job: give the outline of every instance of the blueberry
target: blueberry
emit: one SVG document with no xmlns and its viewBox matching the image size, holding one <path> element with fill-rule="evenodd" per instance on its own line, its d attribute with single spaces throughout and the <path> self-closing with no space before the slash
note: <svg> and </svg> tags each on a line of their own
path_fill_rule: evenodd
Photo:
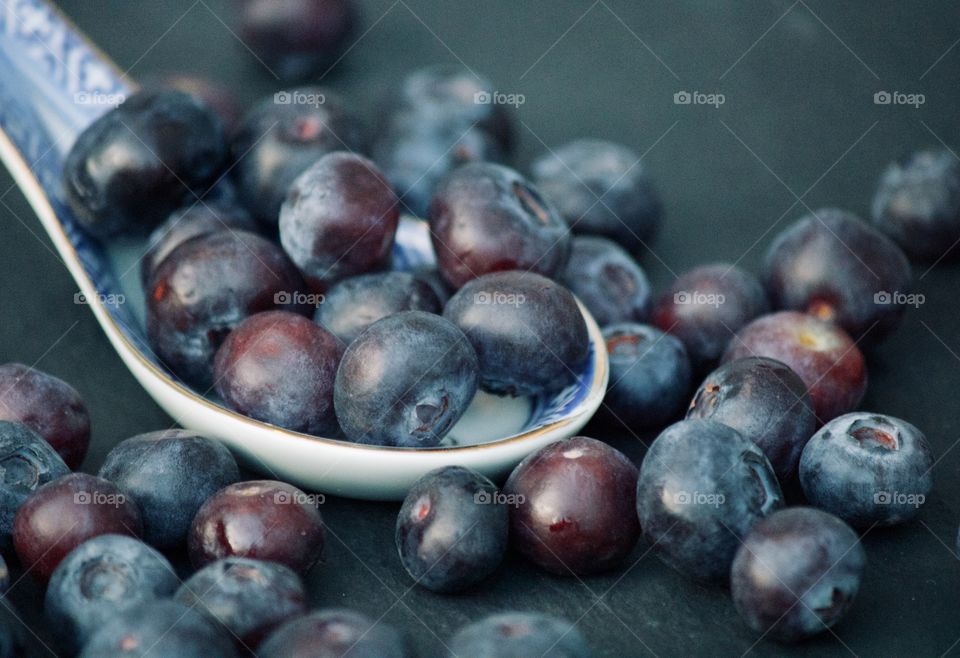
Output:
<svg viewBox="0 0 960 658">
<path fill-rule="evenodd" d="M 740 541 L 757 521 L 782 505 L 782 493 L 769 462 L 757 446 L 732 428 L 712 420 L 683 420 L 665 429 L 650 447 L 640 468 L 637 495 L 637 510 L 641 527 L 646 538 L 658 548 L 662 559 L 680 572 L 700 580 L 716 580 L 726 578 Z"/>
<path fill-rule="evenodd" d="M 225 165 L 227 150 L 222 122 L 202 102 L 187 94 L 171 90 L 150 90 L 131 95 L 123 104 L 94 121 L 78 138 L 66 157 L 63 174 L 66 197 L 79 223 L 94 236 L 103 239 L 128 231 L 143 232 L 150 229 L 186 200 L 204 192 Z"/>
<path fill-rule="evenodd" d="M 852 339 L 840 327 L 803 313 L 787 311 L 762 316 L 739 331 L 730 344 L 723 358 L 724 363 L 748 356 L 768 357 L 783 362 L 801 378 L 807 387 L 819 426 L 839 415 L 853 410 L 860 403 L 866 390 L 867 372 L 864 357 Z"/>
<path fill-rule="evenodd" d="M 610 377 L 601 414 L 632 429 L 641 430 L 660 427 L 678 416 L 687 400 L 692 384 L 691 365 L 685 349 L 678 339 L 650 326 L 633 323 L 622 323 L 605 327 L 603 334 L 609 357 Z"/>
<path fill-rule="evenodd" d="M 244 118 L 232 142 L 233 157 L 236 163 L 233 173 L 241 200 L 257 221 L 266 227 L 276 228 L 281 206 L 291 185 L 298 176 L 323 155 L 339 150 L 363 150 L 363 138 L 361 126 L 346 102 L 322 87 L 304 87 L 280 92 L 259 102 Z"/>
<path fill-rule="evenodd" d="M 593 654 L 585 639 L 573 623 L 553 616 L 537 613 L 509 611 L 489 616 L 460 629 L 448 643 L 449 657 L 454 658 L 468 656 L 475 658 L 528 658 L 534 656 L 546 658 L 590 658 Z"/>
<path fill-rule="evenodd" d="M 510 503 L 510 539 L 518 551 L 543 569 L 559 575 L 598 573 L 618 566 L 634 548 L 640 535 L 636 514 L 637 469 L 627 457 L 605 443 L 585 437 L 576 437 L 547 445 L 526 458 L 512 471 L 504 489 Z"/>
<path fill-rule="evenodd" d="M 686 417 L 714 420 L 730 426 L 758 445 L 770 461 L 779 480 L 784 483 L 796 477 L 801 452 L 816 429 L 816 420 L 806 386 L 797 374 L 782 362 L 763 357 L 746 357 L 729 362 L 708 375 L 694 396 Z"/>
<path fill-rule="evenodd" d="M 53 376 L 18 363 L 9 363 L 0 366 L 0 420 L 21 422 L 38 434 L 52 446 L 71 469 L 78 468 L 86 455 L 90 438 L 90 421 L 87 408 L 81 396 L 72 386 Z"/>
<path fill-rule="evenodd" d="M 661 223 L 662 207 L 660 197 L 646 168 L 641 165 L 641 157 L 629 148 L 612 142 L 592 139 L 580 139 L 568 143 L 539 157 L 532 165 L 533 179 L 546 198 L 550 200 L 575 232 L 603 236 L 615 241 L 631 252 L 636 252 L 640 247 L 654 238 Z"/>
<path fill-rule="evenodd" d="M 375 621 L 361 613 L 346 609 L 331 608 L 316 611 L 287 623 L 280 627 L 262 643 L 257 652 L 260 658 L 318 658 L 346 656 L 353 658 L 412 658 L 412 654 L 408 648 L 405 638 L 393 627 L 379 620 Z"/>
<path fill-rule="evenodd" d="M 697 267 L 682 274 L 655 302 L 651 324 L 681 339 L 695 369 L 702 372 L 716 365 L 737 330 L 769 310 L 765 292 L 757 278 L 732 264 L 719 263 Z"/>
<path fill-rule="evenodd" d="M 516 396 L 555 392 L 574 382 L 589 357 L 589 340 L 586 324 L 576 300 L 566 288 L 542 276 L 529 272 L 510 271 L 490 274 L 479 278 L 462 287 L 449 301 L 443 315 L 461 329 L 475 349 L 479 360 L 481 387 L 491 392 Z"/>
<path fill-rule="evenodd" d="M 14 545 L 20 562 L 33 577 L 44 583 L 49 579 L 56 566 L 76 547 L 94 536 L 113 534 L 137 537 L 143 533 L 141 515 L 135 501 L 126 497 L 114 484 L 101 478 L 81 473 L 71 473 L 40 487 L 20 506 L 15 518 L 13 534 Z"/>
<path fill-rule="evenodd" d="M 441 301 L 433 287 L 424 277 L 408 272 L 393 271 L 362 275 L 341 281 L 330 289 L 315 314 L 315 321 L 346 343 L 350 343 L 365 329 L 378 320 L 396 313 L 414 310 L 440 314 L 442 307 Z"/>
<path fill-rule="evenodd" d="M 324 68 L 335 66 L 344 52 L 358 22 L 357 9 L 353 0 L 239 0 L 239 27 L 245 43 L 273 74 L 284 80 L 304 79 L 314 74 L 325 74 Z"/>
<path fill-rule="evenodd" d="M 180 586 L 175 596 L 175 600 L 203 612 L 224 626 L 244 650 L 253 651 L 262 640 L 280 625 L 307 612 L 305 589 L 297 574 L 281 564 L 245 558 L 226 558 L 213 563 L 198 571 Z"/>
<path fill-rule="evenodd" d="M 54 449 L 37 434 L 26 426 L 18 422 L 0 421 L 0 548 L 7 548 L 11 546 L 15 515 L 28 496 L 40 487 L 69 473 L 69 469 Z"/>
<path fill-rule="evenodd" d="M 144 602 L 173 595 L 179 582 L 171 565 L 163 555 L 139 541 L 130 537 L 119 535 L 101 535 L 85 542 L 69 553 L 53 572 L 45 597 L 45 611 L 48 622 L 66 649 L 73 651 L 79 649 L 95 632 L 122 612 Z"/>
<path fill-rule="evenodd" d="M 452 286 L 458 287 L 483 274 L 506 270 L 526 270 L 549 276 L 560 274 L 565 266 L 569 255 L 570 239 L 567 225 L 554 208 L 542 198 L 539 192 L 517 172 L 504 166 L 487 163 L 473 163 L 459 167 L 446 177 L 436 190 L 429 209 L 431 235 L 441 273 Z"/>
<path fill-rule="evenodd" d="M 279 224 L 281 243 L 313 288 L 322 289 L 334 281 L 350 276 L 367 272 L 383 264 L 390 255 L 399 219 L 399 210 L 397 197 L 382 174 L 371 161 L 351 153 L 337 152 L 322 157 L 295 179 L 281 208 Z"/>
<path fill-rule="evenodd" d="M 192 95 L 208 106 L 220 118 L 228 135 L 234 131 L 240 118 L 240 108 L 239 101 L 231 90 L 218 82 L 207 77 L 191 73 L 178 72 L 165 75 L 151 85 L 145 85 L 177 90 Z"/>
<path fill-rule="evenodd" d="M 572 238 L 570 258 L 560 279 L 579 299 L 587 308 L 601 327 L 620 322 L 645 322 L 649 316 L 652 306 L 651 289 L 646 274 L 627 252 L 615 243 L 604 238 L 588 236 L 580 236 Z"/>
<path fill-rule="evenodd" d="M 21 635 L 16 626 L 18 623 L 11 613 L 0 621 L 0 658 L 20 658 L 28 654 Z M 12 604 L 6 603 L 8 609 Z"/>
<path fill-rule="evenodd" d="M 171 213 L 166 220 L 152 231 L 148 239 L 148 248 L 140 262 L 142 284 L 147 285 L 151 275 L 160 263 L 179 245 L 194 237 L 228 229 L 239 229 L 256 233 L 257 227 L 246 210 L 230 201 L 214 201 L 207 203 L 198 203 L 180 208 Z"/>
<path fill-rule="evenodd" d="M 188 539 L 191 562 L 198 568 L 222 558 L 243 557 L 268 560 L 282 564 L 299 573 L 305 573 L 322 557 L 325 543 L 325 531 L 317 500 L 289 484 L 265 479 L 231 484 L 210 497 L 198 511 L 192 523 Z"/>
<path fill-rule="evenodd" d="M 500 565 L 507 548 L 508 522 L 507 508 L 500 502 L 498 489 L 488 478 L 464 467 L 450 466 L 432 471 L 418 480 L 409 490 L 398 515 L 395 533 L 396 543 L 402 564 L 417 584 L 434 591 L 449 592 L 464 590 L 486 578 Z"/>
<path fill-rule="evenodd" d="M 100 477 L 111 481 L 136 501 L 142 515 L 145 541 L 161 548 L 172 548 L 183 543 L 195 514 L 203 503 L 219 489 L 240 479 L 239 470 L 233 456 L 222 444 L 187 430 L 174 429 L 141 434 L 120 442 L 108 453 L 99 472 Z"/>
<path fill-rule="evenodd" d="M 470 343 L 457 327 L 441 317 L 419 311 L 407 311 L 390 316 L 371 325 L 347 348 L 337 373 L 334 392 L 336 415 L 347 438 L 354 442 L 405 447 L 428 447 L 437 445 L 467 409 L 476 392 L 478 377 L 477 355 Z"/>
<path fill-rule="evenodd" d="M 767 637 L 784 642 L 800 640 L 830 628 L 845 615 L 858 591 L 866 558 L 858 537 L 843 521 L 828 513 L 808 507 L 795 507 L 775 512 L 755 525 L 738 550 L 731 569 L 731 591 L 735 607 L 749 627 Z"/>
<path fill-rule="evenodd" d="M 799 220 L 778 235 L 767 251 L 764 267 L 764 283 L 774 308 L 804 311 L 842 326 L 853 338 L 875 342 L 890 333 L 899 323 L 905 308 L 905 297 L 910 291 L 912 277 L 909 264 L 901 249 L 889 238 L 848 212 L 831 208 L 819 210 Z"/>
<path fill-rule="evenodd" d="M 139 658 L 145 656 L 175 656 L 179 658 L 232 658 L 237 655 L 230 637 L 225 631 L 198 611 L 175 601 L 163 599 L 150 601 L 124 611 L 93 632 L 78 658 Z"/>
<path fill-rule="evenodd" d="M 960 238 L 960 162 L 949 149 L 921 149 L 890 164 L 881 177 L 872 204 L 872 219 L 877 228 L 892 239 L 914 260 L 933 261 L 948 253 Z"/>
<path fill-rule="evenodd" d="M 925 437 L 916 427 L 898 418 L 865 412 L 855 412 L 835 418 L 818 431 L 805 446 L 800 462 L 800 479 L 804 493 L 811 504 L 829 511 L 856 526 L 889 525 L 900 523 L 916 516 L 933 486 L 932 471 L 934 460 Z"/>
<path fill-rule="evenodd" d="M 147 287 L 146 322 L 150 344 L 162 362 L 182 379 L 206 392 L 211 384 L 214 354 L 228 334 L 246 318 L 256 313 L 279 308 L 307 314 L 310 310 L 302 300 L 303 281 L 293 264 L 278 246 L 259 236 L 241 230 L 223 230 L 193 238 L 177 247 L 155 270 Z"/>
<path fill-rule="evenodd" d="M 343 350 L 342 342 L 327 330 L 301 315 L 285 311 L 269 311 L 251 316 L 230 333 L 216 354 L 214 365 L 215 389 L 227 406 L 247 416 L 291 430 L 322 436 L 339 433 L 333 405 L 334 378 Z"/>
</svg>

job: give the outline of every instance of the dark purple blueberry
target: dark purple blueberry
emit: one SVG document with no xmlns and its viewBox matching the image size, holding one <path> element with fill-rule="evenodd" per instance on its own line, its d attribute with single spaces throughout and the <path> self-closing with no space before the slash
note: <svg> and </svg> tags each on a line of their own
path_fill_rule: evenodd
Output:
<svg viewBox="0 0 960 658">
<path fill-rule="evenodd" d="M 151 232 L 148 241 L 148 249 L 140 261 L 141 282 L 147 286 L 151 275 L 158 265 L 177 247 L 191 238 L 223 230 L 236 229 L 252 232 L 257 232 L 257 226 L 245 209 L 229 201 L 213 201 L 208 203 L 196 203 L 176 210 L 160 225 Z"/>
<path fill-rule="evenodd" d="M 473 163 L 456 168 L 438 187 L 430 205 L 429 214 L 432 239 L 441 273 L 452 286 L 459 287 L 473 279 L 488 273 L 509 270 L 526 270 L 549 276 L 561 274 L 569 256 L 570 240 L 568 228 L 553 206 L 544 200 L 536 189 L 517 172 L 507 167 L 488 163 Z"/>
<path fill-rule="evenodd" d="M 828 513 L 808 507 L 794 507 L 775 512 L 755 525 L 738 550 L 731 569 L 731 591 L 735 608 L 750 628 L 768 638 L 783 642 L 797 641 L 824 631 L 834 625 L 845 615 L 858 591 L 866 558 L 858 536 L 844 522 Z"/>
<path fill-rule="evenodd" d="M 98 477 L 82 473 L 71 473 L 39 488 L 20 506 L 15 518 L 13 533 L 14 546 L 21 565 L 38 581 L 45 583 L 59 563 L 75 548 L 93 537 L 110 534 L 139 537 L 143 531 L 141 515 L 135 501 L 123 494 L 113 483 Z"/>
<path fill-rule="evenodd" d="M 403 635 L 390 625 L 380 620 L 374 620 L 361 613 L 349 609 L 329 608 L 316 611 L 286 623 L 269 636 L 258 649 L 257 653 L 260 658 L 331 658 L 343 656 L 354 658 L 413 658 Z"/>
<path fill-rule="evenodd" d="M 686 415 L 690 419 L 709 419 L 728 425 L 759 446 L 771 463 L 779 480 L 784 483 L 796 477 L 801 453 L 807 442 L 816 430 L 817 423 L 806 386 L 801 378 L 783 362 L 764 357 L 746 357 L 729 362 L 708 375 L 694 396 Z"/>
<path fill-rule="evenodd" d="M 872 219 L 877 228 L 893 240 L 913 259 L 924 261 L 934 261 L 947 254 L 960 240 L 960 162 L 949 149 L 922 149 L 889 164 L 881 178 L 872 204 Z"/>
<path fill-rule="evenodd" d="M 239 230 L 223 230 L 193 238 L 177 247 L 154 271 L 146 291 L 147 331 L 151 346 L 161 360 L 178 376 L 194 386 L 206 390 L 212 382 L 212 369 L 215 352 L 229 333 L 246 318 L 262 311 L 281 309 L 307 314 L 311 310 L 302 300 L 303 281 L 293 264 L 278 246 L 257 235 Z"/>
<path fill-rule="evenodd" d="M 348 439 L 360 443 L 405 447 L 429 447 L 438 445 L 471 403 L 477 388 L 478 376 L 477 356 L 471 344 L 456 326 L 439 316 L 419 311 L 407 311 L 384 318 L 367 328 L 346 350 L 336 376 L 334 399 L 337 418 Z"/>
<path fill-rule="evenodd" d="M 645 272 L 628 253 L 615 243 L 604 238 L 588 236 L 577 236 L 572 239 L 570 258 L 560 279 L 579 299 L 587 308 L 601 327 L 620 322 L 645 322 L 649 316 L 652 306 L 651 288 Z"/>
<path fill-rule="evenodd" d="M 461 288 L 449 301 L 443 315 L 461 329 L 475 349 L 479 360 L 481 388 L 495 393 L 519 396 L 555 392 L 574 382 L 589 357 L 589 338 L 585 321 L 575 298 L 565 287 L 540 275 L 528 272 L 510 271 L 489 274 L 474 280 Z"/>
<path fill-rule="evenodd" d="M 806 384 L 819 425 L 856 408 L 866 391 L 867 373 L 864 357 L 852 339 L 838 326 L 799 312 L 785 311 L 763 316 L 742 328 L 732 340 L 723 358 L 724 363 L 750 356 L 768 357 L 782 362 L 792 369 Z"/>
<path fill-rule="evenodd" d="M 510 534 L 513 545 L 518 551 L 543 569 L 559 575 L 579 575 L 597 573 L 616 567 L 630 554 L 641 534 L 636 515 L 637 468 L 625 455 L 605 443 L 586 437 L 574 437 L 545 446 L 523 460 L 512 472 L 503 491 L 510 503 Z"/>
<path fill-rule="evenodd" d="M 300 80 L 316 75 L 325 74 L 327 68 L 335 65 L 344 52 L 358 22 L 357 9 L 353 0 L 237 0 L 239 11 L 239 30 L 245 44 L 254 52 L 261 63 L 282 80 Z"/>
<path fill-rule="evenodd" d="M 239 469 L 231 453 L 219 442 L 199 435 L 189 430 L 171 429 L 140 434 L 120 442 L 109 451 L 99 472 L 99 476 L 112 482 L 135 500 L 142 516 L 145 540 L 152 545 L 161 548 L 173 548 L 184 543 L 193 518 L 203 503 L 218 490 L 240 479 Z"/>
<path fill-rule="evenodd" d="M 145 656 L 169 656 L 179 658 L 233 658 L 237 655 L 231 638 L 228 633 L 200 612 L 185 605 L 171 600 L 163 599 L 147 602 L 122 612 L 94 632 L 78 658 L 141 658 Z"/>
<path fill-rule="evenodd" d="M 227 406 L 247 416 L 291 430 L 321 436 L 336 434 L 338 430 L 333 403 L 334 380 L 343 350 L 342 342 L 330 332 L 303 316 L 285 311 L 271 311 L 251 316 L 230 333 L 217 352 L 214 363 L 215 389 Z"/>
<path fill-rule="evenodd" d="M 683 420 L 665 429 L 650 447 L 640 468 L 637 495 L 637 511 L 644 536 L 658 548 L 661 559 L 681 573 L 702 580 L 717 580 L 727 578 L 734 555 L 741 541 L 756 522 L 782 506 L 782 493 L 770 463 L 757 446 L 732 428 L 712 420 Z"/>
<path fill-rule="evenodd" d="M 317 309 L 314 320 L 347 344 L 353 341 L 362 331 L 375 322 L 390 315 L 404 311 L 421 311 L 438 314 L 442 311 L 441 301 L 431 285 L 423 278 L 413 273 L 394 271 L 368 274 L 350 278 L 335 284 L 326 294 L 323 302 Z"/>
<path fill-rule="evenodd" d="M 321 87 L 303 87 L 280 92 L 259 102 L 245 117 L 232 142 L 232 152 L 236 163 L 233 174 L 241 200 L 257 221 L 266 227 L 276 228 L 280 210 L 289 188 L 298 176 L 321 157 L 337 150 L 361 150 L 363 145 L 362 129 L 357 119 L 338 96 Z"/>
<path fill-rule="evenodd" d="M 627 147 L 611 142 L 592 139 L 579 139 L 571 142 L 541 156 L 531 165 L 533 179 L 545 197 L 553 203 L 574 232 L 604 236 L 618 243 L 630 252 L 634 252 L 654 238 L 661 223 L 662 205 L 656 188 L 639 155 Z"/>
<path fill-rule="evenodd" d="M 221 120 L 228 134 L 234 131 L 240 119 L 240 104 L 233 92 L 225 86 L 207 77 L 191 73 L 178 72 L 163 76 L 156 81 L 155 86 L 178 90 L 196 97 L 208 106 Z"/>
<path fill-rule="evenodd" d="M 360 156 L 345 152 L 336 152 L 322 157 L 299 176 L 292 185 L 281 209 L 279 226 L 281 243 L 313 288 L 323 289 L 336 280 L 370 271 L 384 263 L 391 253 L 399 218 L 398 200 L 389 184 L 372 162 Z"/>
<path fill-rule="evenodd" d="M 226 628 L 241 647 L 250 652 L 277 627 L 307 612 L 306 593 L 303 584 L 297 574 L 282 564 L 246 558 L 231 557 L 217 561 L 199 570 L 181 585 L 175 596 L 175 600 L 203 612 Z"/>
<path fill-rule="evenodd" d="M 31 429 L 19 422 L 0 421 L 0 548 L 11 547 L 15 516 L 19 508 L 30 495 L 41 486 L 68 474 L 70 470 L 50 445 Z"/>
<path fill-rule="evenodd" d="M 0 366 L 0 420 L 24 423 L 52 446 L 71 469 L 78 468 L 86 455 L 90 439 L 90 418 L 85 404 L 79 393 L 67 383 L 53 376 L 18 363 L 10 363 Z"/>
<path fill-rule="evenodd" d="M 11 602 L 6 602 L 7 613 L 0 618 L 0 658 L 21 658 L 28 655 L 27 648 L 24 642 L 23 635 L 20 630 L 22 623 L 16 619 Z"/>
<path fill-rule="evenodd" d="M 683 343 L 695 369 L 702 372 L 716 365 L 736 332 L 751 321 L 769 310 L 764 289 L 755 276 L 733 265 L 721 263 L 697 267 L 682 274 L 655 302 L 651 322 L 660 329 L 679 338 Z"/>
<path fill-rule="evenodd" d="M 154 90 L 135 93 L 117 108 L 103 115 L 84 130 L 72 147 L 64 163 L 64 187 L 68 201 L 79 223 L 96 238 L 104 239 L 123 232 L 145 232 L 157 224 L 185 201 L 203 193 L 224 167 L 228 153 L 222 122 L 205 104 L 190 95 L 175 90 Z"/>
<path fill-rule="evenodd" d="M 892 525 L 906 521 L 917 515 L 933 485 L 932 471 L 934 460 L 925 436 L 913 425 L 895 417 L 865 412 L 855 412 L 835 418 L 818 431 L 805 446 L 800 462 L 800 481 L 805 495 L 810 503 L 840 517 L 855 526 Z"/>
<path fill-rule="evenodd" d="M 819 210 L 800 219 L 777 236 L 766 253 L 763 279 L 773 307 L 779 309 L 804 311 L 824 320 L 835 322 L 856 340 L 863 338 L 873 343 L 888 334 L 899 324 L 911 291 L 912 279 L 909 263 L 900 248 L 890 239 L 852 214 L 838 209 L 828 208 Z"/>
<path fill-rule="evenodd" d="M 176 589 L 179 581 L 171 565 L 163 555 L 138 540 L 123 535 L 102 535 L 87 541 L 70 552 L 54 571 L 46 592 L 45 609 L 47 621 L 60 640 L 64 648 L 72 652 L 81 648 L 93 634 L 123 612 L 144 602 L 171 596 Z"/>
<path fill-rule="evenodd" d="M 625 425 L 633 430 L 659 428 L 679 415 L 687 401 L 693 383 L 690 362 L 683 344 L 678 339 L 650 326 L 633 323 L 622 323 L 606 327 L 603 332 L 609 358 L 610 375 L 602 412 L 607 418 Z"/>
<path fill-rule="evenodd" d="M 491 615 L 461 628 L 448 643 L 448 655 L 452 658 L 470 656 L 476 658 L 525 658 L 535 656 L 550 658 L 591 658 L 593 654 L 584 637 L 572 622 L 545 614 L 514 611 L 509 611 Z"/>
<path fill-rule="evenodd" d="M 191 561 L 195 567 L 202 567 L 222 558 L 239 557 L 278 562 L 299 573 L 306 573 L 323 555 L 325 540 L 325 529 L 318 507 L 323 497 L 311 496 L 288 483 L 266 480 L 257 480 L 231 484 L 210 497 L 196 514 L 189 533 L 188 542 Z"/>
<path fill-rule="evenodd" d="M 508 529 L 508 511 L 496 486 L 485 476 L 460 466 L 449 466 L 432 471 L 418 480 L 409 490 L 397 518 L 395 533 L 397 547 L 403 566 L 418 585 L 437 592 L 452 592 L 467 589 L 492 574 L 501 562 L 507 549 Z"/>
</svg>

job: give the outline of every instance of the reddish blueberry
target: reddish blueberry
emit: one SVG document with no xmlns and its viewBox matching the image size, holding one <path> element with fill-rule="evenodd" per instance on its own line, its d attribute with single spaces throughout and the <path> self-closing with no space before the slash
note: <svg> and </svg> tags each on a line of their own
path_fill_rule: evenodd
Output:
<svg viewBox="0 0 960 658">
<path fill-rule="evenodd" d="M 259 658 L 331 658 L 340 656 L 362 658 L 413 658 L 403 635 L 390 625 L 380 620 L 375 620 L 363 614 L 351 610 L 334 608 L 314 611 L 307 615 L 293 620 L 279 627 L 257 650 Z"/>
<path fill-rule="evenodd" d="M 491 615 L 461 628 L 449 642 L 448 651 L 449 658 L 457 658 L 468 656 L 479 658 L 523 658 L 537 656 L 548 658 L 591 658 L 593 654 L 585 639 L 574 623 L 545 614 L 511 611 Z"/>
<path fill-rule="evenodd" d="M 38 434 L 52 446 L 71 469 L 78 468 L 86 455 L 90 439 L 90 420 L 86 406 L 80 395 L 72 386 L 53 376 L 18 363 L 0 365 L 0 420 L 21 422 Z"/>
<path fill-rule="evenodd" d="M 799 312 L 785 311 L 760 317 L 738 332 L 722 358 L 725 363 L 748 356 L 768 357 L 785 363 L 803 380 L 808 390 L 819 425 L 856 408 L 866 391 L 867 373 L 864 357 L 852 339 L 838 326 Z"/>
</svg>

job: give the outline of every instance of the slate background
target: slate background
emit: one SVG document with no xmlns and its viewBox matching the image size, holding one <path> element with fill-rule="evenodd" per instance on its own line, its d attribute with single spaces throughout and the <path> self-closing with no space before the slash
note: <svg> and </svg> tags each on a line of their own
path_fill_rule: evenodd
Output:
<svg viewBox="0 0 960 658">
<path fill-rule="evenodd" d="M 437 62 L 460 62 L 495 79 L 501 92 L 526 95 L 520 111 L 520 168 L 546 148 L 581 135 L 619 140 L 638 150 L 658 180 L 666 205 L 666 224 L 652 251 L 640 256 L 658 288 L 690 265 L 731 259 L 754 271 L 774 232 L 809 209 L 833 204 L 867 215 L 875 182 L 887 161 L 915 147 L 957 143 L 960 4 L 946 0 L 920 2 L 783 0 L 644 2 L 625 0 L 488 0 L 482 3 L 447 0 L 362 0 L 364 27 L 351 53 L 322 81 L 348 95 L 365 112 L 406 70 Z M 901 528 L 872 531 L 863 539 L 870 562 L 858 601 L 836 632 L 792 648 L 760 641 L 741 624 L 723 589 L 687 582 L 638 546 L 629 571 L 581 580 L 548 576 L 512 556 L 491 581 L 467 595 L 441 596 L 411 588 L 395 556 L 392 537 L 397 506 L 329 499 L 323 510 L 330 528 L 327 561 L 308 576 L 314 606 L 347 605 L 408 629 L 423 656 L 440 655 L 456 627 L 504 607 L 548 611 L 577 622 L 600 656 L 683 655 L 937 655 L 960 652 L 960 570 L 954 550 L 960 495 L 960 406 L 956 402 L 960 345 L 960 269 L 947 259 L 932 268 L 917 268 L 917 290 L 926 297 L 897 334 L 869 356 L 871 383 L 863 408 L 899 415 L 924 429 L 937 455 L 936 488 L 917 521 Z M 139 387 L 116 357 L 87 308 L 73 304 L 74 285 L 28 206 L 5 171 L 0 173 L 0 273 L 0 361 L 22 361 L 66 379 L 83 393 L 91 409 L 95 440 L 83 470 L 95 472 L 111 445 L 136 433 L 171 426 L 171 421 Z M 228 0 L 133 2 L 126 0 L 63 0 L 62 7 L 133 79 L 177 69 L 212 75 L 231 86 L 245 103 L 277 90 L 277 83 L 231 32 Z M 25 578 L 10 595 L 32 633 L 35 655 L 50 655 L 52 645 L 40 615 L 41 592 Z M 874 105 L 873 94 L 881 90 L 923 93 L 927 102 L 919 108 Z M 721 108 L 674 105 L 673 94 L 683 90 L 725 94 Z M 639 461 L 650 436 L 622 436 L 591 428 Z"/>
</svg>

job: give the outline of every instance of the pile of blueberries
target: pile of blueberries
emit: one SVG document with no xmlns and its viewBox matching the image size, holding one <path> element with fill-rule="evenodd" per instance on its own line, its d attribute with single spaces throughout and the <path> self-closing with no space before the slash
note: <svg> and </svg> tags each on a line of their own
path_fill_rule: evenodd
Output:
<svg viewBox="0 0 960 658">
<path fill-rule="evenodd" d="M 666 563 L 691 578 L 729 584 L 734 605 L 749 627 L 772 640 L 795 641 L 823 631 L 841 620 L 856 596 L 866 556 L 855 530 L 909 521 L 932 489 L 933 456 L 921 431 L 899 418 L 857 410 L 867 385 L 867 352 L 897 327 L 910 299 L 912 259 L 929 260 L 960 237 L 960 163 L 947 151 L 921 151 L 889 166 L 875 195 L 872 225 L 841 209 L 820 209 L 796 221 L 773 239 L 760 278 L 730 263 L 710 263 L 683 273 L 657 297 L 635 255 L 655 238 L 664 212 L 655 185 L 631 148 L 583 138 L 550 151 L 533 162 L 528 178 L 507 166 L 517 143 L 514 119 L 505 105 L 485 101 L 494 85 L 458 68 L 432 67 L 410 73 L 395 91 L 374 132 L 366 129 L 346 101 L 322 87 L 292 87 L 258 103 L 241 119 L 224 89 L 184 75 L 144 89 L 93 123 L 76 141 L 63 166 L 64 192 L 81 226 L 98 241 L 149 234 L 141 267 L 150 347 L 174 376 L 239 413 L 289 430 L 369 444 L 410 448 L 439 446 L 480 390 L 510 397 L 559 392 L 581 373 L 590 351 L 581 302 L 601 326 L 610 362 L 610 386 L 594 426 L 617 434 L 659 432 L 639 467 L 608 443 L 581 436 L 550 444 L 521 461 L 502 486 L 455 463 L 430 473 L 413 485 L 399 511 L 395 534 L 400 561 L 417 585 L 442 594 L 474 588 L 497 569 L 509 547 L 551 574 L 584 576 L 623 567 L 641 541 L 650 543 Z M 124 440 L 111 450 L 97 476 L 77 472 L 90 440 L 90 420 L 79 394 L 65 382 L 17 363 L 0 367 L 0 547 L 46 588 L 45 613 L 63 651 L 91 656 L 412 656 L 406 633 L 350 609 L 309 610 L 301 577 L 322 558 L 326 534 L 318 497 L 276 480 L 243 481 L 233 456 L 218 442 L 185 430 L 150 432 Z M 330 0 L 323 21 L 301 21 L 260 0 L 243 1 L 244 38 L 284 77 L 299 77 L 334 62 L 355 22 L 350 2 Z M 504 612 L 465 627 L 447 642 L 451 655 L 491 658 L 538 655 L 581 657 L 592 654 L 582 634 L 567 621 L 532 612 Z M 437 266 L 398 272 L 390 260 L 402 214 L 427 219 Z M 185 548 L 195 572 L 181 582 L 164 553 Z M 18 655 L 14 628 L 0 624 L 0 657 Z M 798 489 L 807 505 L 785 507 L 784 490 Z"/>
</svg>

